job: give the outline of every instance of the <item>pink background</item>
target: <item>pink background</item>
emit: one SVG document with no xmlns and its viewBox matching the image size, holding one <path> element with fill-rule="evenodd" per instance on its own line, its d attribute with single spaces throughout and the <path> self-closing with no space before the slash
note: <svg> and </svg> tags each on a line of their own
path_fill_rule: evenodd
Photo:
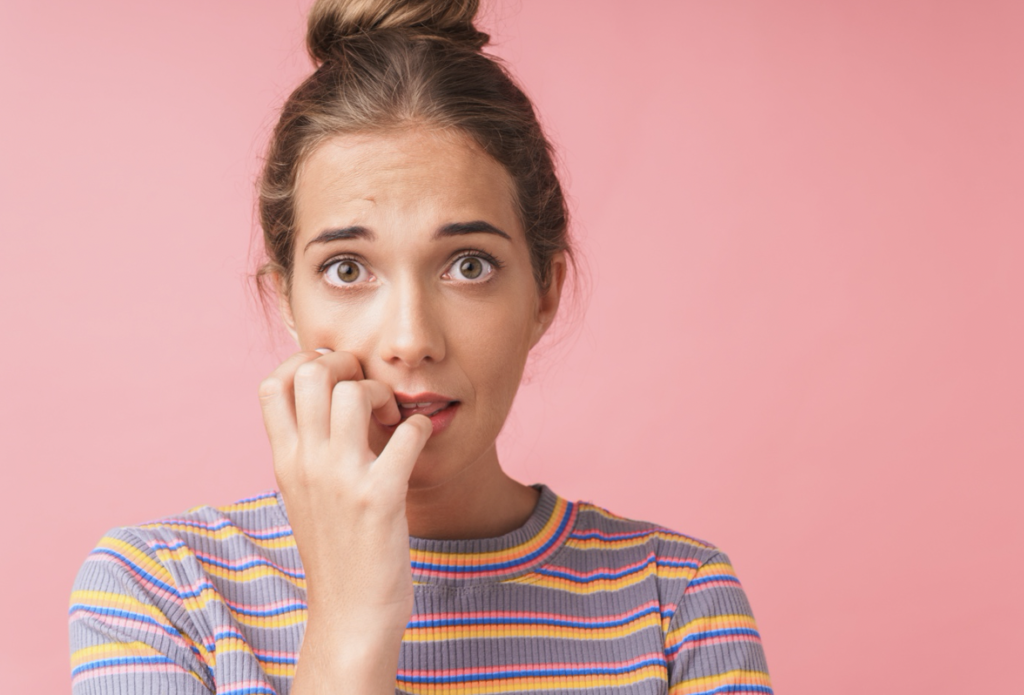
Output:
<svg viewBox="0 0 1024 695">
<path fill-rule="evenodd" d="M 609 1 L 511 0 L 488 4 L 483 22 L 532 95 L 560 151 L 593 287 L 585 317 L 538 361 L 503 436 L 502 457 L 512 475 L 716 542 L 730 554 L 753 603 L 777 692 L 787 694 L 886 692 L 1006 692 L 1020 688 L 1024 515 L 1021 510 L 1024 395 L 1024 4 L 1019 2 Z M 271 337 L 247 292 L 254 178 L 265 137 L 283 97 L 310 69 L 301 45 L 307 0 L 48 3 L 8 0 L 0 6 L 0 195 L 2 199 L 2 432 L 5 613 L 0 642 L 5 692 L 67 692 L 69 681 L 65 620 L 70 583 L 86 554 L 108 527 L 160 517 L 200 503 L 223 504 L 274 485 L 256 394 L 257 383 L 292 347 Z"/>
</svg>

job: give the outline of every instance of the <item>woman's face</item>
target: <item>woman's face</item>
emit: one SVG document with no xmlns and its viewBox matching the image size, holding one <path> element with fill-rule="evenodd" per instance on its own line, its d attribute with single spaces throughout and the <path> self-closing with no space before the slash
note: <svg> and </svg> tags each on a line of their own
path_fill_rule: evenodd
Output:
<svg viewBox="0 0 1024 695">
<path fill-rule="evenodd" d="M 325 347 L 351 353 L 360 361 L 366 378 L 387 383 L 402 402 L 431 402 L 418 410 L 402 409 L 402 413 L 433 412 L 450 401 L 458 402 L 433 417 L 435 430 L 418 461 L 409 485 L 414 488 L 438 485 L 486 458 L 496 463 L 495 440 L 513 403 L 528 353 L 554 318 L 565 268 L 564 256 L 555 258 L 553 287 L 542 295 L 535 282 L 524 232 L 514 208 L 512 182 L 506 171 L 464 134 L 415 127 L 380 133 L 340 135 L 327 140 L 308 157 L 298 176 L 293 280 L 281 313 L 302 350 Z M 392 432 L 373 419 L 370 426 L 369 445 L 379 455 Z"/>
</svg>

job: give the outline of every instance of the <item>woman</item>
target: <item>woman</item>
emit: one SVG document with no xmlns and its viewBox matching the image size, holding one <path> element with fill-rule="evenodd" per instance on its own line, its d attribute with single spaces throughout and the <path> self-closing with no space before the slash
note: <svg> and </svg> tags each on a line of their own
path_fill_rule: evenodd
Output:
<svg viewBox="0 0 1024 695">
<path fill-rule="evenodd" d="M 513 480 L 500 467 L 494 442 L 512 404 L 528 354 L 555 319 L 571 256 L 563 196 L 531 104 L 499 65 L 481 51 L 488 38 L 473 27 L 476 0 L 318 0 L 310 14 L 308 46 L 319 67 L 289 98 L 274 134 L 262 179 L 260 209 L 268 259 L 257 280 L 276 297 L 286 326 L 300 348 L 260 384 L 259 394 L 280 490 L 220 508 L 198 507 L 181 516 L 110 532 L 85 562 L 73 592 L 70 630 L 75 693 L 314 693 L 594 691 L 638 692 L 771 692 L 764 657 L 749 606 L 724 554 L 711 545 Z"/>
</svg>

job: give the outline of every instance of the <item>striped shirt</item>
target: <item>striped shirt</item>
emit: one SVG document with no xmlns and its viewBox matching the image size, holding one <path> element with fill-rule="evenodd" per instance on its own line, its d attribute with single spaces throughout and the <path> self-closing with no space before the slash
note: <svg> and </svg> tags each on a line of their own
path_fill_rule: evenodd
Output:
<svg viewBox="0 0 1024 695">
<path fill-rule="evenodd" d="M 539 484 L 540 498 L 526 524 L 501 537 L 473 540 L 409 539 L 415 607 L 403 638 L 396 681 L 397 692 L 428 695 L 454 691 L 464 695 L 561 691 L 627 694 L 772 693 L 765 658 L 749 604 L 726 555 L 712 545 L 649 523 L 629 520 L 587 502 L 570 502 Z M 86 559 L 74 583 L 69 614 L 73 689 L 75 695 L 170 693 L 190 695 L 285 695 L 290 690 L 306 621 L 305 578 L 280 493 L 272 491 L 222 507 L 196 507 L 179 516 L 110 531 Z"/>
</svg>

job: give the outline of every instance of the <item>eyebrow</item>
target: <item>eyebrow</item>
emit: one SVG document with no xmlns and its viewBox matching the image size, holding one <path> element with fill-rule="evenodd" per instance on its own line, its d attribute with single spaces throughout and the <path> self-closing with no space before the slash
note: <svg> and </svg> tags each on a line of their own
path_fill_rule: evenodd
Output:
<svg viewBox="0 0 1024 695">
<path fill-rule="evenodd" d="M 311 245 L 319 243 L 329 243 L 336 240 L 359 239 L 364 239 L 372 242 L 375 238 L 375 234 L 366 227 L 355 225 L 337 229 L 329 229 L 322 232 L 313 239 L 308 242 L 304 248 L 304 252 L 308 250 Z"/>
<path fill-rule="evenodd" d="M 478 220 L 474 221 L 451 223 L 442 226 L 433 235 L 433 240 L 450 237 L 476 233 L 485 233 L 497 235 L 511 241 L 511 236 L 488 222 Z M 357 225 L 342 228 L 325 230 L 308 242 L 304 248 L 304 253 L 312 244 L 323 244 L 339 240 L 362 239 L 373 242 L 377 237 L 370 229 Z"/>
<path fill-rule="evenodd" d="M 434 235 L 433 239 L 476 233 L 485 233 L 497 235 L 511 241 L 510 235 L 494 226 L 482 220 L 468 222 L 452 223 L 442 226 Z"/>
</svg>

